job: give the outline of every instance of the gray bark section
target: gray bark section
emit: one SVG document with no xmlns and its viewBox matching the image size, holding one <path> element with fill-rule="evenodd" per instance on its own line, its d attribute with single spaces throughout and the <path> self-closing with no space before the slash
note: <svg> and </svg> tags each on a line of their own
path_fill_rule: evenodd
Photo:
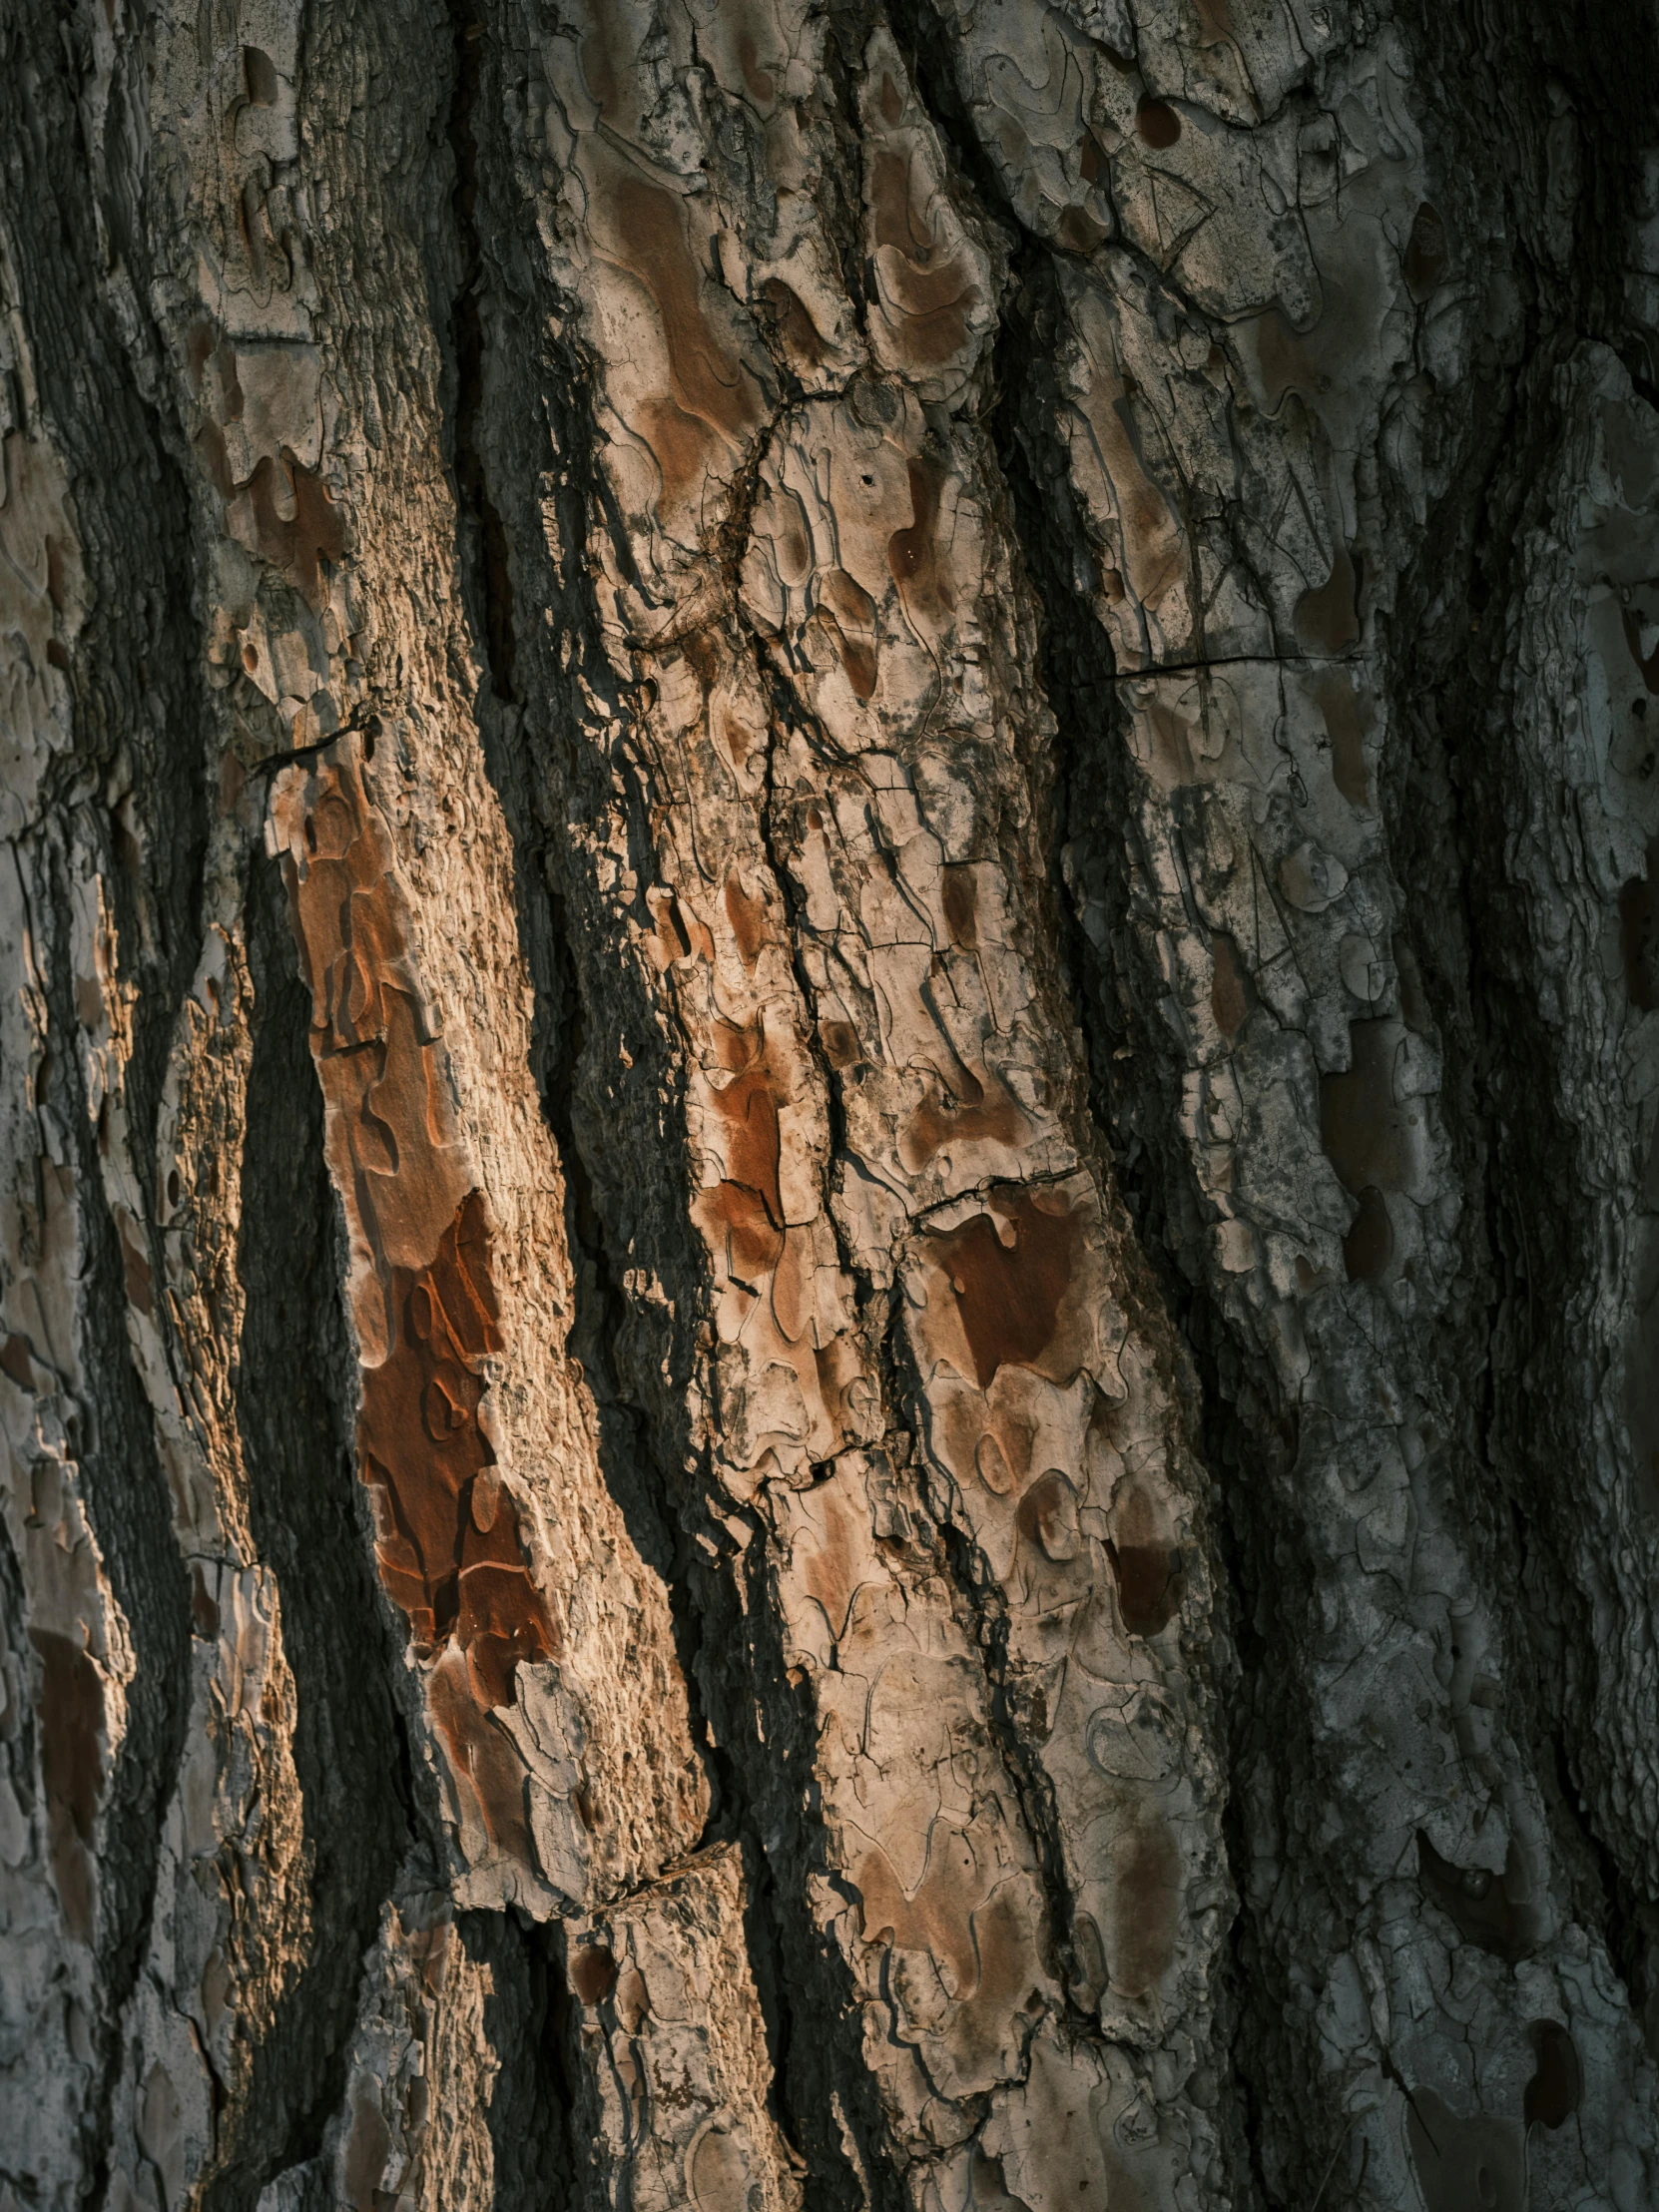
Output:
<svg viewBox="0 0 1659 2212">
<path fill-rule="evenodd" d="M 1652 1591 L 1659 1562 L 1659 61 L 1650 11 L 1224 0 L 535 8 L 239 4 L 0 22 L 0 2205 L 847 2207 L 1647 2206 L 1659 2192 L 1659 1802 Z"/>
</svg>

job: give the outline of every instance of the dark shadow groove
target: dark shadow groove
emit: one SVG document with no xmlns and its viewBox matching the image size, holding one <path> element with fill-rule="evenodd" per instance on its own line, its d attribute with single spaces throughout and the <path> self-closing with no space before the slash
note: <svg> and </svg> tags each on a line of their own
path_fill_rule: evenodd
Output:
<svg viewBox="0 0 1659 2212">
<path fill-rule="evenodd" d="M 455 1916 L 456 1935 L 467 1958 L 490 1974 L 483 2002 L 484 2042 L 500 2063 L 485 2115 L 492 2148 L 493 2174 L 492 2212 L 561 2212 L 582 2200 L 571 2124 L 576 2108 L 572 2068 L 579 2066 L 565 1966 L 563 1931 L 558 1924 L 538 1924 L 514 1909 L 503 1913 L 464 1912 Z"/>
<path fill-rule="evenodd" d="M 247 2212 L 271 2175 L 318 2153 L 327 2121 L 341 2105 L 362 1960 L 376 1937 L 382 1907 L 417 1824 L 402 1718 L 391 1688 L 403 1658 L 372 1570 L 367 1508 L 355 1473 L 352 1428 L 357 1374 L 342 1302 L 343 1242 L 324 1158 L 323 1106 L 309 1045 L 310 994 L 299 978 L 283 888 L 277 867 L 256 857 L 248 890 L 247 935 L 254 1002 L 238 1264 L 245 1302 L 236 1392 L 254 1548 L 277 1581 L 283 1647 L 296 1689 L 292 1752 L 302 1796 L 310 1921 L 304 1960 L 257 2051 L 236 2145 L 204 2195 L 205 2212 Z"/>
</svg>

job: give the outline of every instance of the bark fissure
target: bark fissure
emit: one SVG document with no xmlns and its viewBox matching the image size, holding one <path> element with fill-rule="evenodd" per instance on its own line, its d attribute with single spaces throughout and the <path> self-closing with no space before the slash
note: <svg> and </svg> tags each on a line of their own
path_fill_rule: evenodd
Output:
<svg viewBox="0 0 1659 2212">
<path fill-rule="evenodd" d="M 1659 2168 L 1659 193 L 1653 10 L 1341 0 L 165 0 L 137 16 L 27 7 L 0 40 L 0 2131 L 9 2186 L 40 2212 L 1382 2212 L 1646 2204 Z"/>
</svg>

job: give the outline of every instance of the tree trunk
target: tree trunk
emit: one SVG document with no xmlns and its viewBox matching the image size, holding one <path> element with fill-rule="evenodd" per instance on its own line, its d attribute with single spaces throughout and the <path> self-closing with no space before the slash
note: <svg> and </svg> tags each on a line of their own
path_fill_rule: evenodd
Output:
<svg viewBox="0 0 1659 2212">
<path fill-rule="evenodd" d="M 1648 0 L 716 0 L 6 1 L 0 15 L 0 2212 L 526 2212 L 545 2205 L 707 2212 L 1454 2212 L 1659 2203 L 1659 42 Z"/>
</svg>

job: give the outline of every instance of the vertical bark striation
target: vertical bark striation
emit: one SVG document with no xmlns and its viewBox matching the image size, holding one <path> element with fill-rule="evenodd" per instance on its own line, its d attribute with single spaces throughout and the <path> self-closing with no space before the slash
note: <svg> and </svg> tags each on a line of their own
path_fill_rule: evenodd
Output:
<svg viewBox="0 0 1659 2212">
<path fill-rule="evenodd" d="M 432 0 L 11 10 L 0 33 L 0 2206 L 282 2212 L 692 2206 L 699 2212 L 1202 2212 L 1206 2206 L 1645 2206 L 1658 2164 L 1659 1783 L 1652 1724 L 1659 1220 L 1653 701 L 1659 693 L 1659 253 L 1650 12 L 1318 0 L 507 0 L 443 10 Z"/>
</svg>

